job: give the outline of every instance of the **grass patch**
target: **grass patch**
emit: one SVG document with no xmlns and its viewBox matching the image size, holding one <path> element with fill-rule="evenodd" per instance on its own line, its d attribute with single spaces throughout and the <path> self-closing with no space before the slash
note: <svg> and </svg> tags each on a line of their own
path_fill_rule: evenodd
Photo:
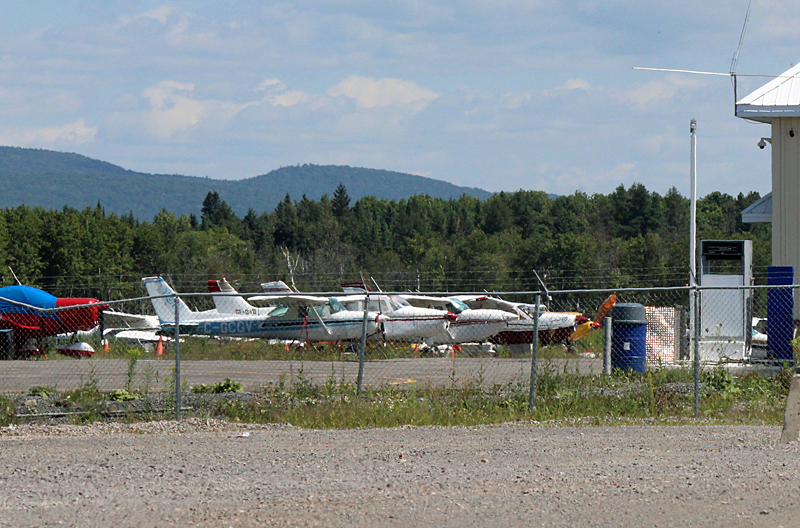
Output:
<svg viewBox="0 0 800 528">
<path fill-rule="evenodd" d="M 540 371 L 537 395 L 533 412 L 528 412 L 528 388 L 522 383 L 486 389 L 476 385 L 441 389 L 401 389 L 365 390 L 360 399 L 352 385 L 335 383 L 332 379 L 323 386 L 314 386 L 300 375 L 289 383 L 284 382 L 263 392 L 263 397 L 247 401 L 226 401 L 211 410 L 211 414 L 242 422 L 287 423 L 307 428 L 393 427 L 403 425 L 467 426 L 515 421 L 537 421 L 589 419 L 601 424 L 610 419 L 654 419 L 662 423 L 681 423 L 694 417 L 692 373 L 686 369 L 664 369 L 642 374 L 617 372 L 611 376 L 585 376 L 545 368 Z M 782 371 L 769 379 L 753 374 L 716 385 L 710 381 L 704 381 L 701 397 L 700 418 L 721 423 L 782 424 L 790 371 Z M 713 371 L 706 380 L 718 379 L 721 375 Z"/>
<path fill-rule="evenodd" d="M 337 378 L 333 369 L 325 383 L 314 383 L 301 371 L 257 393 L 241 393 L 241 384 L 228 379 L 202 389 L 195 387 L 187 395 L 195 398 L 191 415 L 202 417 L 220 417 L 233 421 L 260 423 L 288 423 L 305 428 L 341 429 L 370 427 L 425 426 L 468 426 L 518 421 L 549 421 L 590 424 L 621 423 L 693 423 L 693 375 L 689 369 L 658 369 L 643 374 L 615 372 L 612 376 L 585 376 L 572 372 L 565 366 L 559 370 L 545 364 L 540 366 L 534 409 L 528 412 L 528 387 L 524 381 L 486 388 L 479 383 L 459 385 L 454 382 L 449 388 L 385 388 L 378 390 L 367 387 L 359 398 L 354 385 Z M 721 368 L 703 373 L 699 416 L 704 423 L 778 425 L 782 423 L 786 397 L 793 372 L 785 368 L 769 378 L 753 374 L 737 378 Z M 56 394 L 48 391 L 48 398 L 64 409 L 80 413 L 72 421 L 87 422 L 101 419 L 104 402 L 145 396 L 125 389 L 106 394 L 100 392 L 91 376 L 79 389 Z M 0 425 L 15 424 L 17 400 L 0 396 Z M 169 408 L 173 387 L 165 386 L 163 405 Z M 143 413 L 138 419 L 152 418 L 151 413 Z"/>
</svg>

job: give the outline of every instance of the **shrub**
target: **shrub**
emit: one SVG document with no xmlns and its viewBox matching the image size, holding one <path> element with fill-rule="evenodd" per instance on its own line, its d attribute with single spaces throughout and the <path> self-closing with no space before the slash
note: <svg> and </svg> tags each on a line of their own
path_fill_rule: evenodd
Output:
<svg viewBox="0 0 800 528">
<path fill-rule="evenodd" d="M 211 385 L 202 384 L 191 387 L 191 391 L 194 393 L 213 393 L 217 394 L 222 393 L 236 393 L 243 392 L 243 388 L 241 383 L 233 381 L 226 377 L 225 380 Z"/>
</svg>

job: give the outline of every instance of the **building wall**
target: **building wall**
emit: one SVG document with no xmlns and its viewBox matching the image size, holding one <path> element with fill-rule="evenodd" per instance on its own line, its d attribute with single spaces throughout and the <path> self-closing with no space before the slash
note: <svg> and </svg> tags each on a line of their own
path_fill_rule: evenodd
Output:
<svg viewBox="0 0 800 528">
<path fill-rule="evenodd" d="M 773 207 L 772 220 L 772 264 L 776 266 L 794 266 L 796 278 L 800 269 L 800 116 L 790 118 L 777 118 L 772 121 L 772 203 Z M 800 320 L 800 303 L 795 303 L 794 318 Z"/>
</svg>

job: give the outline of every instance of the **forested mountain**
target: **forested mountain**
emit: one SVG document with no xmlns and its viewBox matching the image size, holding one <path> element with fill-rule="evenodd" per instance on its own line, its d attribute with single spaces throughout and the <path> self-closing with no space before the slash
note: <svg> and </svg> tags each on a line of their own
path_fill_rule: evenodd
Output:
<svg viewBox="0 0 800 528">
<path fill-rule="evenodd" d="M 99 201 L 108 213 L 131 214 L 140 219 L 152 219 L 162 208 L 177 214 L 200 214 L 200 205 L 208 192 L 219 192 L 237 215 L 243 215 L 250 209 L 260 212 L 273 210 L 288 191 L 292 196 L 319 199 L 326 193 L 330 194 L 341 182 L 355 199 L 367 196 L 397 200 L 419 194 L 446 199 L 465 195 L 488 199 L 491 193 L 475 188 L 461 187 L 439 180 L 390 171 L 340 166 L 305 165 L 279 168 L 264 175 L 240 180 L 223 180 L 175 175 L 158 175 L 134 172 L 115 165 L 76 154 L 12 147 L 0 147 L 0 207 L 39 206 L 48 209 L 60 209 L 65 206 L 81 209 L 95 206 Z"/>
<path fill-rule="evenodd" d="M 397 200 L 364 197 L 353 201 L 344 185 L 318 200 L 286 196 L 274 209 L 260 213 L 252 209 L 240 218 L 221 193 L 209 192 L 201 202 L 201 217 L 159 212 L 153 220 L 140 220 L 131 215 L 108 214 L 101 208 L 49 210 L 24 206 L 0 210 L 0 271 L 11 266 L 22 281 L 61 293 L 95 295 L 105 299 L 141 294 L 140 277 L 152 274 L 169 275 L 180 292 L 199 291 L 205 287 L 205 279 L 226 275 L 246 291 L 257 291 L 261 281 L 289 278 L 290 267 L 299 289 L 309 291 L 334 291 L 342 280 L 374 276 L 384 289 L 418 289 L 425 291 L 537 290 L 533 269 L 554 289 L 641 286 L 683 286 L 688 280 L 688 201 L 674 189 L 662 196 L 636 183 L 629 188 L 620 186 L 609 195 L 577 193 L 552 199 L 542 192 L 498 193 L 482 201 L 469 195 L 450 200 L 419 195 Z M 698 237 L 705 239 L 747 238 L 754 240 L 754 262 L 759 268 L 769 264 L 771 228 L 769 224 L 742 224 L 740 212 L 760 197 L 756 192 L 735 197 L 716 192 L 701 199 L 698 205 Z M 4 285 L 12 282 L 10 274 L 2 273 Z"/>
</svg>

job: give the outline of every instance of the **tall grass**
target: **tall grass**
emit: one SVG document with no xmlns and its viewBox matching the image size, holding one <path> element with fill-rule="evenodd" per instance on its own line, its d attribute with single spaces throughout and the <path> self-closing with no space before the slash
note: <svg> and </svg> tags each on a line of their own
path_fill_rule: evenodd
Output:
<svg viewBox="0 0 800 528">
<path fill-rule="evenodd" d="M 333 370 L 325 384 L 313 383 L 302 371 L 257 393 L 240 393 L 216 398 L 209 394 L 195 401 L 193 410 L 185 415 L 204 417 L 222 417 L 232 421 L 260 423 L 287 423 L 306 428 L 345 428 L 414 426 L 469 426 L 519 421 L 579 421 L 591 423 L 629 422 L 690 423 L 694 420 L 692 373 L 687 369 L 659 369 L 642 374 L 617 372 L 610 376 L 587 376 L 573 372 L 566 366 L 559 370 L 544 365 L 539 371 L 536 396 L 532 412 L 528 410 L 528 388 L 526 383 L 519 382 L 485 388 L 481 380 L 459 386 L 454 380 L 449 388 L 367 388 L 358 397 L 354 385 L 337 378 Z M 703 373 L 700 413 L 703 422 L 735 424 L 781 424 L 792 372 L 786 368 L 768 379 L 755 373 L 736 378 L 722 368 Z M 101 419 L 100 401 L 119 398 L 99 391 L 91 375 L 82 388 L 48 397 L 82 413 L 81 422 Z M 17 402 L 9 396 L 0 396 L 0 424 L 16 423 L 22 417 L 15 412 Z M 227 379 L 215 385 L 219 390 L 197 390 L 193 392 L 234 392 L 242 389 L 237 382 Z M 131 392 L 146 401 L 147 392 Z M 193 393 L 185 386 L 186 399 Z M 142 419 L 152 418 L 153 414 L 145 413 Z"/>
<path fill-rule="evenodd" d="M 478 384 L 442 389 L 399 389 L 367 390 L 357 399 L 354 386 L 336 383 L 333 379 L 323 386 L 315 386 L 301 375 L 289 383 L 265 391 L 265 398 L 253 401 L 226 402 L 209 411 L 233 420 L 268 423 L 290 423 L 300 427 L 321 428 L 393 427 L 403 425 L 465 426 L 520 421 L 552 421 L 587 418 L 602 422 L 612 419 L 652 419 L 663 422 L 692 420 L 693 416 L 693 388 L 691 372 L 686 369 L 658 370 L 644 374 L 617 373 L 612 376 L 587 376 L 544 368 L 538 378 L 538 390 L 533 411 L 528 411 L 528 388 L 523 384 L 512 384 L 484 389 Z M 781 423 L 791 372 L 783 371 L 769 379 L 753 374 L 739 378 L 714 371 L 704 377 L 701 401 L 701 418 L 721 423 Z M 721 376 L 730 376 L 729 383 L 714 382 Z"/>
</svg>

